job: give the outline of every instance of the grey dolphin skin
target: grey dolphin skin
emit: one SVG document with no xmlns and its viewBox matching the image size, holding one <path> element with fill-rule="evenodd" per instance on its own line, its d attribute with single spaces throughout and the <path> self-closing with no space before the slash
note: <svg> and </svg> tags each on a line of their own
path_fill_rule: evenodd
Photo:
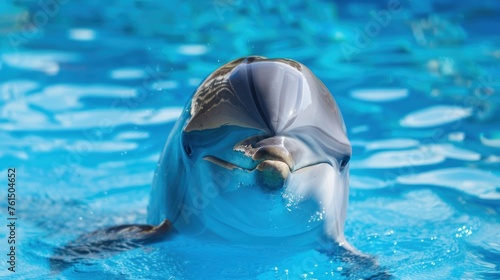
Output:
<svg viewBox="0 0 500 280">
<path fill-rule="evenodd" d="M 344 229 L 348 200 L 349 163 L 351 147 L 341 113 L 334 99 L 326 87 L 306 66 L 290 59 L 269 59 L 252 55 L 229 62 L 215 71 L 199 86 L 172 130 L 162 153 L 154 178 L 148 210 L 148 223 L 159 226 L 134 225 L 114 227 L 85 235 L 56 252 L 58 259 L 63 260 L 68 250 L 81 259 L 86 246 L 105 243 L 105 251 L 115 251 L 113 240 L 130 240 L 125 248 L 132 248 L 152 240 L 157 241 L 170 236 L 174 232 L 189 236 L 250 245 L 274 245 L 316 248 L 325 243 L 358 256 L 362 255 L 345 240 Z"/>
</svg>

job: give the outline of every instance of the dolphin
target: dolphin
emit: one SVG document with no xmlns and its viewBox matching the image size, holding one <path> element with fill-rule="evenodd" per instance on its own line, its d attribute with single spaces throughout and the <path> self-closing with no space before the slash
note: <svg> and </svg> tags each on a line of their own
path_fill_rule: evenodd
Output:
<svg viewBox="0 0 500 280">
<path fill-rule="evenodd" d="M 231 61 L 216 70 L 201 83 L 172 129 L 162 153 L 154 176 L 148 209 L 148 225 L 131 225 L 114 227 L 87 234 L 58 251 L 59 258 L 69 251 L 81 259 L 82 248 L 89 244 L 106 243 L 109 251 L 120 241 L 129 240 L 126 247 L 161 240 L 175 233 L 189 236 L 242 244 L 308 247 L 329 244 L 359 255 L 357 250 L 347 242 L 344 232 L 349 190 L 349 161 L 352 151 L 341 112 L 329 90 L 304 64 L 288 59 L 270 59 L 258 56 L 250 56 Z"/>
<path fill-rule="evenodd" d="M 253 56 L 234 60 L 219 68 L 200 85 L 171 132 L 164 149 L 154 178 L 148 211 L 148 222 L 156 225 L 167 218 L 178 232 L 193 235 L 204 235 L 236 242 L 266 244 L 285 243 L 307 245 L 324 238 L 332 240 L 350 251 L 356 250 L 345 240 L 344 225 L 348 203 L 349 161 L 352 151 L 341 112 L 334 99 L 324 84 L 303 64 L 287 59 L 268 59 L 264 57 Z"/>
</svg>

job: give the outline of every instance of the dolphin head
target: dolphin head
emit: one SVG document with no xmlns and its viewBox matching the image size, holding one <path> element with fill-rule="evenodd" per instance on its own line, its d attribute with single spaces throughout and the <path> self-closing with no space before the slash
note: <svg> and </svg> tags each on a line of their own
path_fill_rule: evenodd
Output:
<svg viewBox="0 0 500 280">
<path fill-rule="evenodd" d="M 332 96 L 323 83 L 304 65 L 289 59 L 267 59 L 263 57 L 247 57 L 230 62 L 216 70 L 198 88 L 172 132 L 163 153 L 155 178 L 148 215 L 151 222 L 158 222 L 165 218 L 171 219 L 177 230 L 196 234 L 205 233 L 233 241 L 261 243 L 275 243 L 278 238 L 280 243 L 309 244 L 325 236 L 337 242 L 345 243 L 344 226 L 348 196 L 349 161 L 351 154 L 351 149 L 342 115 Z"/>
</svg>

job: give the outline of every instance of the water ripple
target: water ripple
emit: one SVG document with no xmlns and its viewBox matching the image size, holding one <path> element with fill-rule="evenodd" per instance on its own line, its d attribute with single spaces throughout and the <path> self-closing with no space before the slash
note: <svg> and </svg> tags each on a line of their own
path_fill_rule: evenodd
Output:
<svg viewBox="0 0 500 280">
<path fill-rule="evenodd" d="M 400 125 L 404 127 L 416 127 L 414 128 L 431 127 L 446 124 L 466 118 L 472 115 L 472 111 L 471 109 L 455 106 L 440 105 L 418 110 L 407 115 L 402 119 L 400 121 Z"/>
<path fill-rule="evenodd" d="M 365 101 L 374 102 L 388 102 L 393 101 L 404 98 L 408 96 L 408 89 L 359 89 L 351 91 L 351 96 L 354 98 Z"/>
<path fill-rule="evenodd" d="M 446 158 L 445 156 L 420 149 L 410 149 L 412 150 L 394 151 L 385 151 L 376 153 L 364 159 L 354 161 L 350 164 L 352 169 L 366 168 L 373 169 L 398 168 L 412 166 L 432 165 L 443 162 Z"/>
<path fill-rule="evenodd" d="M 402 184 L 409 185 L 432 185 L 444 187 L 460 191 L 475 197 L 488 200 L 500 200 L 500 193 L 499 188 L 500 176 L 491 172 L 469 168 L 448 168 L 446 169 L 440 169 L 413 175 L 402 176 L 397 178 L 397 181 Z"/>
<path fill-rule="evenodd" d="M 146 125 L 165 123 L 177 120 L 183 109 L 173 107 L 155 110 L 146 109 L 140 110 L 117 110 L 103 109 L 58 113 L 53 116 L 56 122 L 50 121 L 46 115 L 40 112 L 29 109 L 24 103 L 16 104 L 10 102 L 10 107 L 4 106 L 2 113 L 9 112 L 9 110 L 16 109 L 16 114 L 6 114 L 9 122 L 5 123 L 0 123 L 0 128 L 11 131 L 20 130 L 71 130 L 90 129 L 95 128 L 104 131 L 113 131 L 116 126 L 129 124 Z"/>
<path fill-rule="evenodd" d="M 47 86 L 41 91 L 27 97 L 26 100 L 29 103 L 51 111 L 59 111 L 80 108 L 84 105 L 79 101 L 85 97 L 96 97 L 103 98 L 107 97 L 124 98 L 129 98 L 137 95 L 137 90 L 133 88 L 113 85 L 96 84 L 92 85 L 62 84 L 57 84 L 59 85 Z"/>
</svg>

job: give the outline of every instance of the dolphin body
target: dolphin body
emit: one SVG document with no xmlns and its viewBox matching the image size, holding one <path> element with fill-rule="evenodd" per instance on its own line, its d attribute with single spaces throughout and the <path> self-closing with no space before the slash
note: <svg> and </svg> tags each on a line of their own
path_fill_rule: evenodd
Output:
<svg viewBox="0 0 500 280">
<path fill-rule="evenodd" d="M 126 225 L 116 226 L 86 234 L 56 251 L 51 260 L 52 267 L 60 271 L 69 265 L 85 259 L 106 256 L 170 237 L 175 232 L 186 235 L 249 245 L 272 245 L 304 247 L 342 248 L 355 255 L 363 256 L 345 240 L 344 227 L 348 202 L 349 161 L 352 150 L 341 113 L 333 97 L 323 83 L 303 64 L 287 59 L 268 59 L 264 57 L 252 56 L 235 60 L 220 67 L 199 86 L 169 135 L 155 173 L 148 210 L 148 223 L 155 225 Z"/>
<path fill-rule="evenodd" d="M 158 224 L 167 218 L 178 232 L 191 235 L 200 235 L 248 244 L 281 244 L 305 246 L 327 240 L 334 241 L 350 251 L 356 251 L 345 239 L 344 226 L 348 201 L 349 161 L 352 150 L 341 113 L 333 97 L 323 83 L 303 64 L 287 59 L 271 59 L 253 56 L 235 60 L 226 64 L 215 71 L 200 85 L 175 125 L 163 150 L 154 179 L 148 211 L 148 223 Z"/>
</svg>

